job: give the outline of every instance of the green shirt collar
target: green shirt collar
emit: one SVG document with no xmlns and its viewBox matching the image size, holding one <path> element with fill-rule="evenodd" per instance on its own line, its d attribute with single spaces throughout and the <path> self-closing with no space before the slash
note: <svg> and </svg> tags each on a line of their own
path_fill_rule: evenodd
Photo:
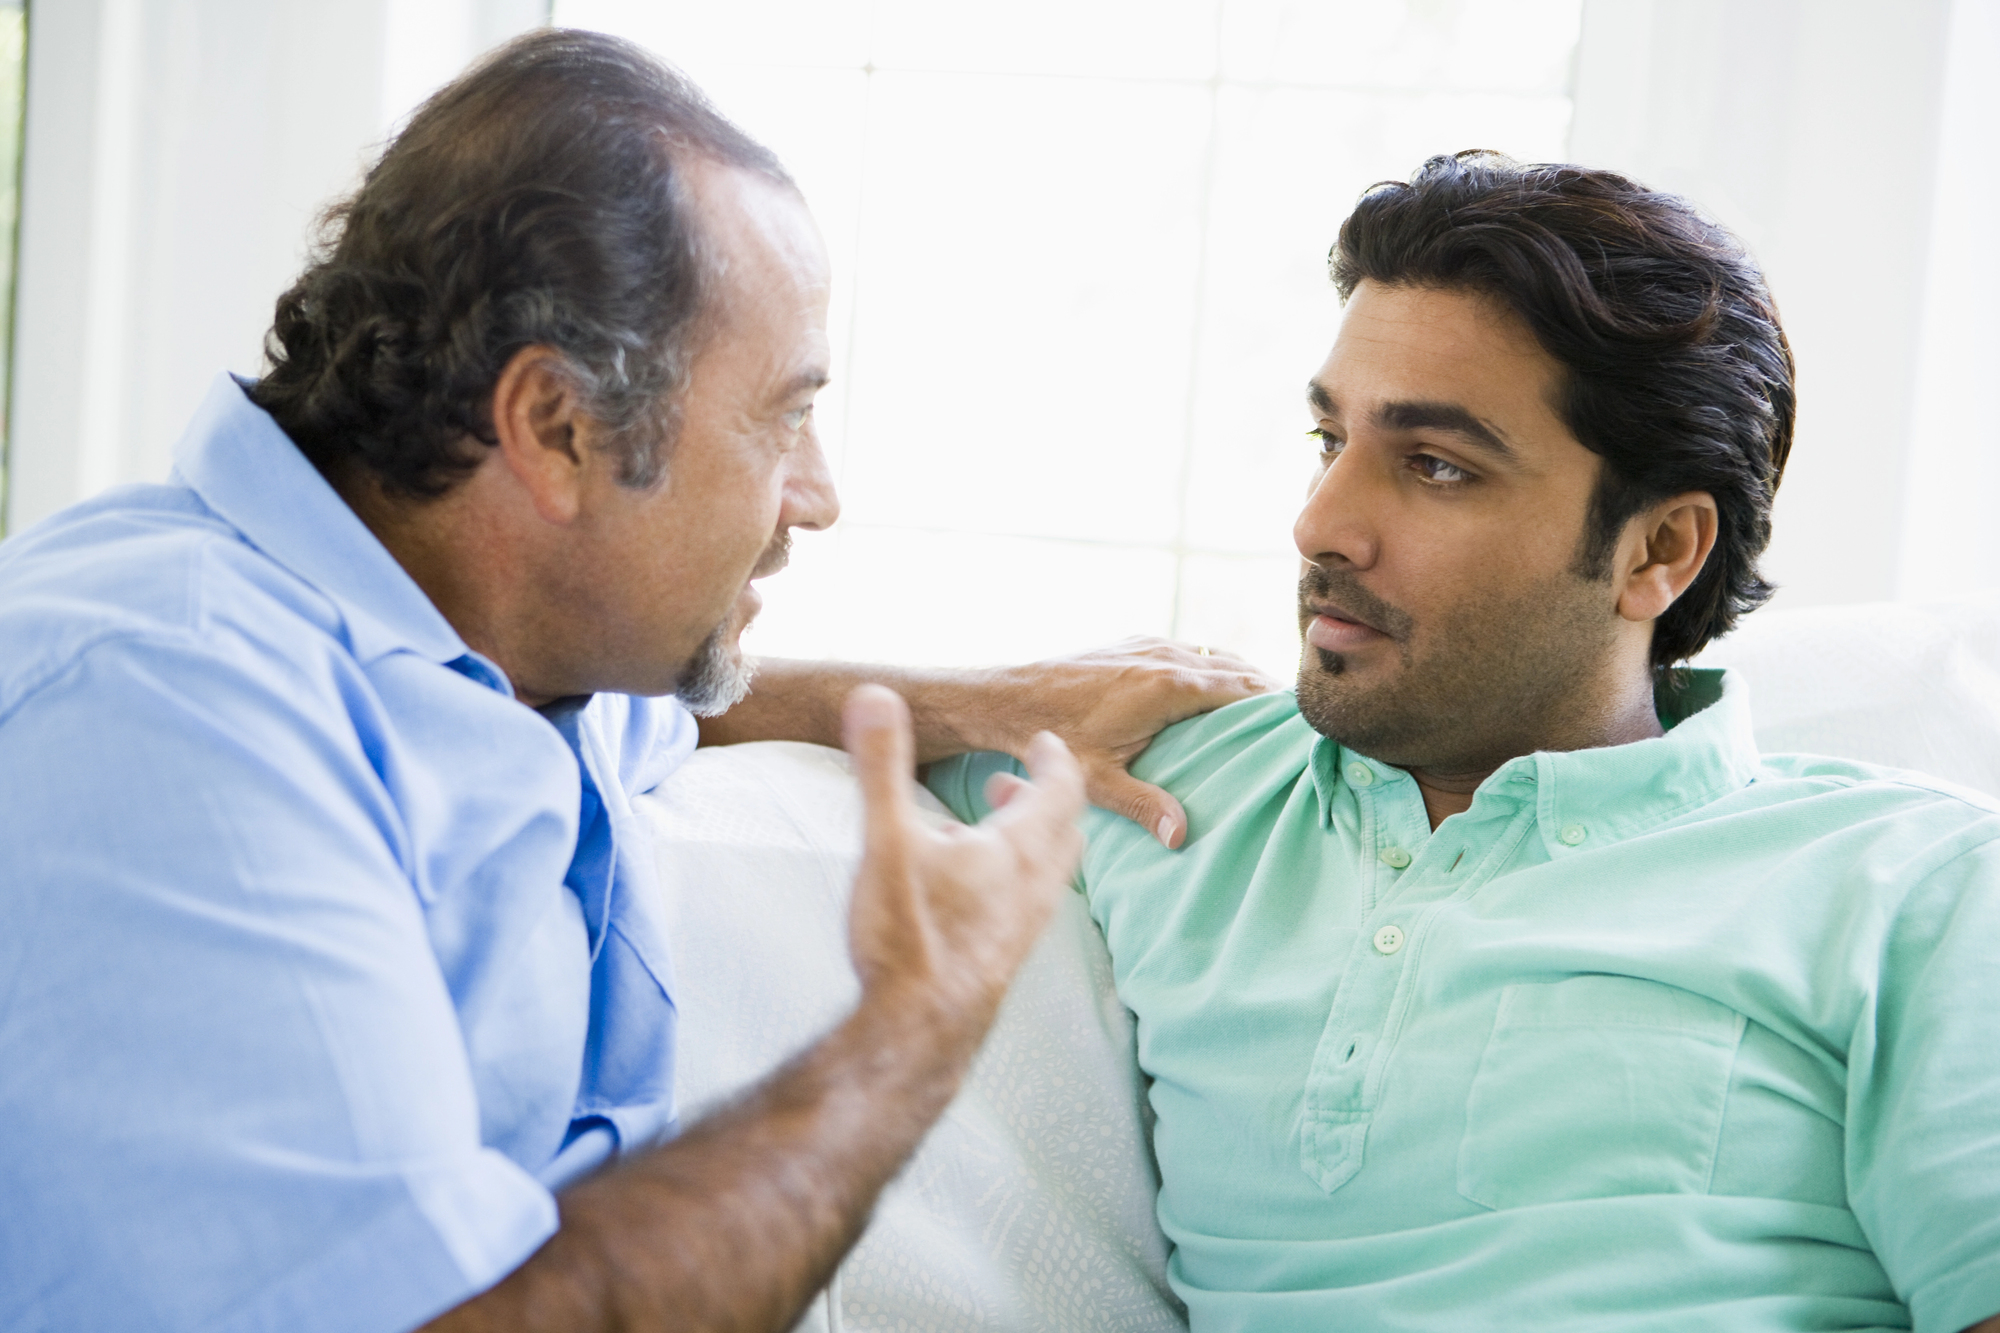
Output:
<svg viewBox="0 0 2000 1333">
<path fill-rule="evenodd" d="M 1657 705 L 1666 735 L 1623 745 L 1564 752 L 1540 751 L 1511 760 L 1488 777 L 1475 792 L 1473 810 L 1535 804 L 1541 833 L 1553 858 L 1582 847 L 1630 837 L 1749 783 L 1759 765 L 1745 681 L 1732 671 L 1690 669 L 1678 673 L 1678 682 L 1660 692 Z M 1314 743 L 1310 766 L 1323 824 L 1331 823 L 1333 796 L 1341 784 L 1360 787 L 1409 781 L 1406 773 L 1320 737 Z"/>
</svg>

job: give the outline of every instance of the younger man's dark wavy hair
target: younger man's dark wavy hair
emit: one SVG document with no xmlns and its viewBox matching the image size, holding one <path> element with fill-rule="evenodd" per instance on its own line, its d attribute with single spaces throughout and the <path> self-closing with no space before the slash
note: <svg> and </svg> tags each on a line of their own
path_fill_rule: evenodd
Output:
<svg viewBox="0 0 2000 1333">
<path fill-rule="evenodd" d="M 428 100 L 387 148 L 354 195 L 328 212 L 310 265 L 280 300 L 265 349 L 271 370 L 250 392 L 323 474 L 361 468 L 391 493 L 418 498 L 440 496 L 471 471 L 495 440 L 489 414 L 491 390 L 513 353 L 536 343 L 559 350 L 587 411 L 609 429 L 622 483 L 645 488 L 661 476 L 677 422 L 675 406 L 703 332 L 714 267 L 679 167 L 698 156 L 790 183 L 776 157 L 720 116 L 691 83 L 634 44 L 598 33 L 545 28 L 504 45 Z"/>
<path fill-rule="evenodd" d="M 1664 668 L 1692 656 L 1773 594 L 1756 565 L 1769 540 L 1772 502 L 1792 443 L 1795 407 L 1793 358 L 1762 274 L 1735 238 L 1680 197 L 1651 191 L 1617 174 L 1566 165 L 1525 165 L 1499 154 L 1475 150 L 1431 159 L 1408 181 L 1373 186 L 1342 226 L 1328 265 L 1343 302 L 1360 282 L 1477 291 L 1497 300 L 1521 319 L 1566 373 L 1554 408 L 1578 440 L 1605 460 L 1577 562 L 1585 576 L 1605 577 L 1624 523 L 1649 504 L 1691 490 L 1709 492 L 1720 511 L 1717 543 L 1693 585 L 1655 622 L 1651 660 Z"/>
</svg>

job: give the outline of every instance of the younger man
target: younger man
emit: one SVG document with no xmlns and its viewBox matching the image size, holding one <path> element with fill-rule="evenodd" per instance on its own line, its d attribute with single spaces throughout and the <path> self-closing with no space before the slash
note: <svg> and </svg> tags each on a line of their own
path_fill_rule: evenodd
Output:
<svg viewBox="0 0 2000 1333">
<path fill-rule="evenodd" d="M 1304 650 L 1295 694 L 1250 700 L 1163 732 L 1134 770 L 1179 796 L 1191 820 L 1185 852 L 1173 857 L 1114 820 L 1094 817 L 1080 881 L 1108 941 L 1151 1085 L 1172 1278 L 1198 1330 L 1762 1328 L 2000 1328 L 2000 1068 L 1987 1017 L 2000 1001 L 2000 816 L 1909 774 L 1826 759 L 1758 755 L 1740 680 L 1677 666 L 1770 595 L 1756 568 L 1793 429 L 1793 363 L 1762 277 L 1735 241 L 1684 203 L 1608 173 L 1463 153 L 1368 193 L 1341 229 L 1331 272 L 1348 308 L 1335 345 L 1309 387 L 1321 468 L 1296 528 Z M 932 785 L 967 814 L 996 758 L 939 764 Z"/>
</svg>

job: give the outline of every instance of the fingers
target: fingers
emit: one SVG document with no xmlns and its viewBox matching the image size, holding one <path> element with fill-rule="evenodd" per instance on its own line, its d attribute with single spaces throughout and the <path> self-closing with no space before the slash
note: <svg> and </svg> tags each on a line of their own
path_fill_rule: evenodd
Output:
<svg viewBox="0 0 2000 1333">
<path fill-rule="evenodd" d="M 1169 849 L 1175 849 L 1185 841 L 1188 825 L 1186 813 L 1178 801 L 1163 789 L 1133 777 L 1121 767 L 1107 766 L 1091 772 L 1087 793 L 1092 804 L 1126 817 L 1144 828 Z"/>
<path fill-rule="evenodd" d="M 1013 773 L 1001 771 L 989 775 L 984 787 L 984 795 L 988 809 L 997 810 L 1003 808 L 1017 795 L 1028 788 L 1028 782 Z"/>
<path fill-rule="evenodd" d="M 1004 808 L 998 808 L 985 822 L 1004 832 L 1019 845 L 1034 844 L 1060 848 L 1081 847 L 1077 821 L 1085 805 L 1085 779 L 1082 766 L 1060 739 L 1046 730 L 1035 735 L 1026 748 L 1025 759 L 1031 782 L 1020 783 L 1007 793 Z"/>
<path fill-rule="evenodd" d="M 1182 644 L 1183 659 L 1200 672 L 1199 687 L 1205 696 L 1230 700 L 1247 697 L 1283 688 L 1283 684 L 1246 659 L 1226 650 L 1207 646 Z"/>
<path fill-rule="evenodd" d="M 1062 740 L 1045 730 L 1034 735 L 1024 757 L 1032 782 L 988 821 L 1034 869 L 1028 879 L 1037 891 L 1032 896 L 1034 929 L 1026 939 L 1031 943 L 1052 910 L 1064 884 L 1070 880 L 1082 856 L 1084 841 L 1079 822 L 1085 803 L 1084 769 Z"/>
<path fill-rule="evenodd" d="M 1037 792 L 1046 794 L 1052 810 L 1068 812 L 1061 817 L 1070 821 L 1081 813 L 1085 799 L 1085 780 L 1082 767 L 1067 745 L 1052 732 L 1040 731 L 1031 739 L 1024 757 L 1031 781 Z"/>
<path fill-rule="evenodd" d="M 897 694 L 883 686 L 870 684 L 857 687 L 848 695 L 843 708 L 843 740 L 862 791 L 867 833 L 870 841 L 903 825 L 910 803 L 909 787 L 914 769 L 914 744 L 908 707 Z"/>
</svg>

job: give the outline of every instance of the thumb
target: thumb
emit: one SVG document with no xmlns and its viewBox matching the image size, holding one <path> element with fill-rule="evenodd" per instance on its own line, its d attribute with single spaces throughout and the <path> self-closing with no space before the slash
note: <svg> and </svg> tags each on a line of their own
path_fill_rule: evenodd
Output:
<svg viewBox="0 0 2000 1333">
<path fill-rule="evenodd" d="M 1088 797 L 1094 805 L 1125 817 L 1140 825 L 1170 849 L 1177 848 L 1185 840 L 1188 824 L 1186 813 L 1180 803 L 1163 789 L 1133 777 L 1121 767 L 1114 766 L 1105 771 L 1092 772 L 1087 789 Z"/>
<path fill-rule="evenodd" d="M 863 796 L 866 828 L 872 843 L 879 834 L 893 833 L 900 825 L 910 799 L 908 790 L 914 769 L 914 745 L 908 708 L 899 695 L 883 686 L 869 684 L 857 687 L 848 695 L 843 708 L 843 739 Z"/>
</svg>

